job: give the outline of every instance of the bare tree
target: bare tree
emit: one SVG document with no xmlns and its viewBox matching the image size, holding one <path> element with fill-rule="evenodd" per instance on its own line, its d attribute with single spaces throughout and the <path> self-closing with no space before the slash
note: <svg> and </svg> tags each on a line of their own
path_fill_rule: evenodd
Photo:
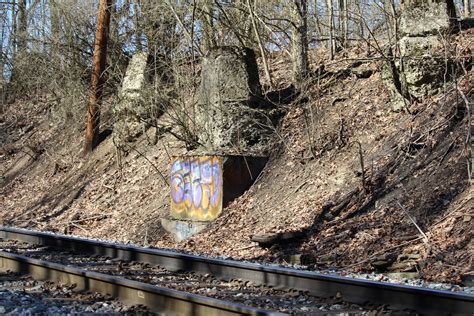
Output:
<svg viewBox="0 0 474 316">
<path fill-rule="evenodd" d="M 262 58 L 266 78 L 271 89 L 273 85 L 268 65 L 264 47 L 261 37 L 258 31 L 255 14 L 255 8 L 256 2 L 254 2 L 254 8 L 252 8 L 252 6 L 250 2 L 250 0 L 247 0 L 247 4 L 254 31 L 258 44 Z"/>
<path fill-rule="evenodd" d="M 308 8 L 306 0 L 294 0 L 293 3 L 294 18 L 293 25 L 292 48 L 293 62 L 293 71 L 295 86 L 299 88 L 308 74 L 308 48 L 307 29 L 308 31 L 307 22 L 307 14 Z"/>
<path fill-rule="evenodd" d="M 102 100 L 105 79 L 105 75 L 107 48 L 108 32 L 109 31 L 112 0 L 100 0 L 94 48 L 93 65 L 90 90 L 90 94 L 87 114 L 86 129 L 86 136 L 84 150 L 85 153 L 89 153 L 97 146 L 99 139 L 100 111 L 100 104 Z"/>
<path fill-rule="evenodd" d="M 13 60 L 16 53 L 16 49 L 17 43 L 16 44 L 17 30 L 17 24 L 16 22 L 17 16 L 15 8 L 16 8 L 16 0 L 12 0 L 11 17 L 12 25 L 10 34 L 12 49 L 12 58 Z"/>
<path fill-rule="evenodd" d="M 138 51 L 140 51 L 143 49 L 142 44 L 142 29 L 140 21 L 140 12 L 141 8 L 139 0 L 131 0 L 133 1 L 132 5 L 133 5 L 134 18 L 135 36 L 135 44 Z"/>
<path fill-rule="evenodd" d="M 201 20 L 202 28 L 202 51 L 205 52 L 211 48 L 216 45 L 215 37 L 214 32 L 213 13 L 214 9 L 212 0 L 204 0 L 202 6 L 202 16 Z"/>
<path fill-rule="evenodd" d="M 0 89 L 2 93 L 0 101 L 0 103 L 3 103 L 3 85 L 4 79 L 5 59 L 6 53 L 4 49 L 4 45 L 5 31 L 6 27 L 5 26 L 7 19 L 7 11 L 3 9 L 1 17 L 1 25 L 0 46 Z"/>
<path fill-rule="evenodd" d="M 27 46 L 27 5 L 26 0 L 20 0 L 18 4 L 19 12 L 19 16 L 18 37 L 18 48 L 20 52 L 24 52 L 26 50 Z"/>
<path fill-rule="evenodd" d="M 349 12 L 348 5 L 348 1 L 346 0 L 340 0 L 338 1 L 339 9 L 339 18 L 340 40 L 343 48 L 347 47 L 348 43 L 348 16 Z"/>
<path fill-rule="evenodd" d="M 333 4 L 332 0 L 328 0 L 326 1 L 327 5 L 328 16 L 329 34 L 328 47 L 330 51 L 330 59 L 332 60 L 334 57 L 335 48 L 334 31 L 334 13 Z"/>
<path fill-rule="evenodd" d="M 61 34 L 60 27 L 60 15 L 59 8 L 56 2 L 56 0 L 50 0 L 50 5 L 51 37 L 51 47 L 53 55 L 58 53 L 58 45 L 60 41 Z"/>
</svg>

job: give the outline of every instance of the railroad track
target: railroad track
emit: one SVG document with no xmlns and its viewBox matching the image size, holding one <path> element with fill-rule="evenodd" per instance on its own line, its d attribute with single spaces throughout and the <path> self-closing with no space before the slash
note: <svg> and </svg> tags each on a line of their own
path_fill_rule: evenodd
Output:
<svg viewBox="0 0 474 316">
<path fill-rule="evenodd" d="M 48 280 L 64 284 L 74 284 L 74 291 L 92 291 L 113 296 L 128 304 L 145 306 L 152 312 L 168 314 L 187 315 L 283 315 L 279 313 L 262 310 L 226 301 L 206 297 L 175 290 L 157 287 L 152 285 L 120 277 L 85 270 L 78 268 L 5 252 L 0 252 L 0 270 L 29 275 L 34 279 L 41 280 Z"/>
<path fill-rule="evenodd" d="M 474 295 L 384 283 L 333 276 L 298 270 L 225 260 L 213 259 L 169 251 L 136 247 L 20 229 L 0 227 L 0 238 L 20 241 L 78 252 L 113 258 L 127 261 L 140 262 L 156 265 L 172 271 L 191 271 L 203 274 L 209 274 L 222 279 L 239 279 L 284 289 L 297 289 L 318 297 L 340 297 L 345 301 L 360 304 L 378 304 L 387 305 L 394 309 L 410 310 L 429 315 L 474 315 Z M 164 289 L 148 284 L 70 267 L 65 267 L 14 254 L 2 254 L 0 259 L 3 266 L 23 272 L 25 266 L 39 277 L 53 276 L 55 280 L 78 284 L 78 288 L 87 288 L 100 292 L 106 289 L 112 294 L 125 301 L 136 303 L 138 301 L 156 311 L 164 311 L 185 314 L 193 313 L 206 315 L 227 313 L 232 314 L 276 314 L 261 309 L 185 293 L 168 289 Z M 70 271 L 75 276 L 70 276 Z"/>
</svg>

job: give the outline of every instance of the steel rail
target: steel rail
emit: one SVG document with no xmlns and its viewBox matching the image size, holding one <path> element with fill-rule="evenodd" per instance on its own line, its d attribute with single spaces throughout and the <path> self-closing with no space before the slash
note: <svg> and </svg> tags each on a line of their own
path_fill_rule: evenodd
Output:
<svg viewBox="0 0 474 316">
<path fill-rule="evenodd" d="M 273 286 L 296 289 L 306 291 L 313 295 L 322 297 L 341 296 L 343 300 L 356 303 L 386 304 L 393 308 L 400 309 L 410 309 L 422 313 L 432 315 L 474 315 L 474 295 L 463 293 L 437 290 L 342 277 L 280 267 L 273 267 L 259 264 L 208 258 L 165 250 L 144 248 L 137 247 L 41 232 L 7 227 L 0 227 L 0 238 L 19 240 L 32 243 L 84 252 L 121 259 L 155 264 L 173 271 L 180 270 L 193 271 L 201 273 L 209 273 L 219 278 L 227 279 L 236 278 Z"/>
<path fill-rule="evenodd" d="M 6 252 L 0 252 L 0 270 L 26 274 L 37 280 L 46 280 L 76 285 L 74 290 L 84 290 L 97 292 L 115 297 L 124 302 L 136 305 L 140 304 L 148 307 L 153 312 L 181 315 L 285 315 L 277 312 L 267 311 L 230 302 L 160 287 L 115 276 L 85 270 L 73 267 L 31 258 Z"/>
</svg>

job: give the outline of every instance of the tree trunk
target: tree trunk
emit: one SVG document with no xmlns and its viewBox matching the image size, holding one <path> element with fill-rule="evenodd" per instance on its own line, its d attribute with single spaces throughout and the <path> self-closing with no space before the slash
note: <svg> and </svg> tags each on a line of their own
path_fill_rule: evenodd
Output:
<svg viewBox="0 0 474 316">
<path fill-rule="evenodd" d="M 193 44 L 200 56 L 203 56 L 203 51 L 202 51 L 200 46 L 196 44 L 195 40 L 190 32 L 187 28 L 183 20 L 178 14 L 175 9 L 173 4 L 168 0 L 164 1 L 168 6 L 172 12 L 175 17 L 176 21 L 182 29 L 183 30 L 184 34 L 189 40 L 192 46 Z"/>
<path fill-rule="evenodd" d="M 12 60 L 14 60 L 16 54 L 17 44 L 17 23 L 16 19 L 17 17 L 15 7 L 16 9 L 16 0 L 12 0 L 11 18 L 12 28 L 10 36 L 12 48 Z"/>
<path fill-rule="evenodd" d="M 383 3 L 383 9 L 385 18 L 385 22 L 387 27 L 387 30 L 389 41 L 392 41 L 394 37 L 394 25 L 393 18 L 394 18 L 391 13 L 391 1 L 393 0 L 384 0 Z"/>
<path fill-rule="evenodd" d="M 13 82 L 15 78 L 16 73 L 15 64 L 15 60 L 17 53 L 17 39 L 18 35 L 17 28 L 17 16 L 15 8 L 16 8 L 16 0 L 13 0 L 12 3 L 11 17 L 12 29 L 10 35 L 10 43 L 12 48 L 11 57 L 11 68 L 10 81 Z"/>
<path fill-rule="evenodd" d="M 56 55 L 59 54 L 58 47 L 59 49 L 59 44 L 61 40 L 60 21 L 60 16 L 59 9 L 58 5 L 55 0 L 50 0 L 51 32 L 51 40 L 50 38 L 51 46 L 51 53 L 54 59 L 55 57 L 56 59 Z"/>
<path fill-rule="evenodd" d="M 315 21 L 315 25 L 317 33 L 317 37 L 320 38 L 321 38 L 323 37 L 323 33 L 321 27 L 321 23 L 319 18 L 318 7 L 318 0 L 314 0 L 314 5 L 313 3 L 314 8 L 313 10 L 313 14 Z"/>
<path fill-rule="evenodd" d="M 365 39 L 364 30 L 365 25 L 364 27 L 363 15 L 360 1 L 355 1 L 355 4 L 357 8 L 357 13 L 358 17 L 357 20 L 358 24 L 358 28 L 359 34 L 358 34 L 360 39 Z"/>
<path fill-rule="evenodd" d="M 464 11 L 464 18 L 469 18 L 471 14 L 471 0 L 465 0 L 463 1 Z"/>
<path fill-rule="evenodd" d="M 26 11 L 27 1 L 25 0 L 20 0 L 18 4 L 19 10 L 19 16 L 18 37 L 18 49 L 20 52 L 24 52 L 26 50 L 27 46 L 27 15 Z"/>
<path fill-rule="evenodd" d="M 271 90 L 273 88 L 273 84 L 268 65 L 264 47 L 260 36 L 255 18 L 255 12 L 250 3 L 250 0 L 247 0 L 247 5 L 250 13 L 250 17 L 257 41 L 260 51 L 262 58 L 264 69 L 265 76 L 268 82 L 268 84 Z M 256 2 L 254 2 L 254 5 L 256 5 Z"/>
<path fill-rule="evenodd" d="M 237 17 L 237 22 L 242 32 L 242 38 L 245 47 L 254 48 L 255 44 L 257 41 L 253 32 L 252 22 L 248 18 L 248 13 L 246 9 L 246 0 L 236 0 L 236 7 L 238 8 Z"/>
<path fill-rule="evenodd" d="M 349 14 L 348 1 L 346 0 L 342 0 L 343 9 L 342 12 L 342 20 L 343 18 L 342 25 L 342 33 L 343 47 L 346 48 L 347 48 L 348 44 L 348 24 Z"/>
<path fill-rule="evenodd" d="M 338 14 L 338 25 L 339 33 L 338 31 L 339 36 L 339 40 L 341 44 L 341 46 L 345 48 L 347 43 L 347 0 L 338 0 L 336 2 L 338 6 L 337 10 Z"/>
<path fill-rule="evenodd" d="M 90 94 L 87 114 L 86 129 L 86 136 L 84 150 L 86 154 L 91 152 L 98 144 L 99 136 L 100 110 L 100 104 L 102 100 L 103 91 L 105 80 L 105 75 L 107 48 L 107 40 L 110 22 L 110 16 L 111 12 L 112 0 L 100 0 L 99 4 L 99 8 L 96 33 L 94 47 L 93 62 L 93 66 L 91 79 Z"/>
<path fill-rule="evenodd" d="M 334 20 L 333 13 L 333 5 L 332 0 L 327 0 L 328 21 L 329 29 L 329 36 L 328 47 L 330 51 L 330 59 L 333 60 L 334 56 L 335 46 L 335 42 L 333 37 L 334 33 L 333 20 Z"/>
<path fill-rule="evenodd" d="M 451 19 L 455 19 L 456 17 L 456 7 L 453 0 L 446 0 L 447 6 L 448 14 Z"/>
<path fill-rule="evenodd" d="M 138 13 L 141 11 L 140 4 L 138 0 L 134 0 L 136 1 L 133 1 L 133 9 L 134 13 L 133 18 L 134 16 L 135 32 L 135 43 L 136 49 L 137 51 L 141 51 L 143 50 L 142 41 L 142 27 L 140 21 L 140 16 L 142 16 Z"/>
<path fill-rule="evenodd" d="M 308 73 L 308 59 L 307 18 L 307 0 L 293 0 L 293 9 L 295 17 L 293 30 L 292 43 L 293 69 L 295 87 L 300 88 Z"/>
<path fill-rule="evenodd" d="M 216 45 L 214 36 L 213 21 L 213 0 L 204 0 L 201 17 L 202 33 L 202 52 L 206 52 L 210 49 Z"/>
<path fill-rule="evenodd" d="M 1 92 L 0 100 L 0 104 L 4 105 L 3 104 L 3 96 L 4 76 L 5 59 L 4 46 L 4 42 L 6 22 L 3 22 L 8 20 L 7 13 L 5 10 L 2 14 L 1 32 L 0 43 L 0 94 Z"/>
</svg>

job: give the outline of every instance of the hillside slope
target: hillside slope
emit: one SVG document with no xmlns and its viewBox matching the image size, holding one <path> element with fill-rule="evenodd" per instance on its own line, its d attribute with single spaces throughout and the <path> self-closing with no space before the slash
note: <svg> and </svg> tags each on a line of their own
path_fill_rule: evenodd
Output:
<svg viewBox="0 0 474 316">
<path fill-rule="evenodd" d="M 325 77 L 309 87 L 304 97 L 281 107 L 285 113 L 278 130 L 277 143 L 266 167 L 251 188 L 225 208 L 221 216 L 203 232 L 183 242 L 176 242 L 161 228 L 160 220 L 169 213 L 169 189 L 162 177 L 168 174 L 170 157 L 185 152 L 184 146 L 170 134 L 164 134 L 157 145 L 150 145 L 147 135 L 141 136 L 130 153 L 117 166 L 112 138 L 108 136 L 88 158 L 80 156 L 83 127 L 80 122 L 70 121 L 63 125 L 52 125 L 49 96 L 27 98 L 5 106 L 2 113 L 2 143 L 1 163 L 2 173 L 0 214 L 3 225 L 32 228 L 159 247 L 169 247 L 212 255 L 285 263 L 290 255 L 302 253 L 310 257 L 309 264 L 316 269 L 329 267 L 353 270 L 373 270 L 378 262 L 395 271 L 420 270 L 423 278 L 459 282 L 461 275 L 472 271 L 474 246 L 473 194 L 468 182 L 466 141 L 469 118 L 464 96 L 472 105 L 474 80 L 472 71 L 463 74 L 456 84 L 447 84 L 444 90 L 412 106 L 409 113 L 391 111 L 390 95 L 383 84 L 380 72 L 382 61 L 364 59 L 363 66 L 371 71 L 360 78 L 352 71 L 354 60 L 365 53 L 356 47 L 347 56 L 339 55 L 333 63 L 326 60 L 322 51 L 317 52 L 318 64 L 324 63 L 326 71 L 335 75 Z M 289 64 L 281 55 L 271 61 L 278 87 L 284 87 L 288 81 Z M 295 239 L 264 246 L 252 241 L 254 235 L 276 236 L 294 232 Z M 460 46 L 472 44 L 473 31 L 466 31 L 455 37 Z M 104 129 L 111 126 L 110 111 L 105 106 Z M 169 121 L 166 114 L 160 120 L 164 125 Z"/>
</svg>

